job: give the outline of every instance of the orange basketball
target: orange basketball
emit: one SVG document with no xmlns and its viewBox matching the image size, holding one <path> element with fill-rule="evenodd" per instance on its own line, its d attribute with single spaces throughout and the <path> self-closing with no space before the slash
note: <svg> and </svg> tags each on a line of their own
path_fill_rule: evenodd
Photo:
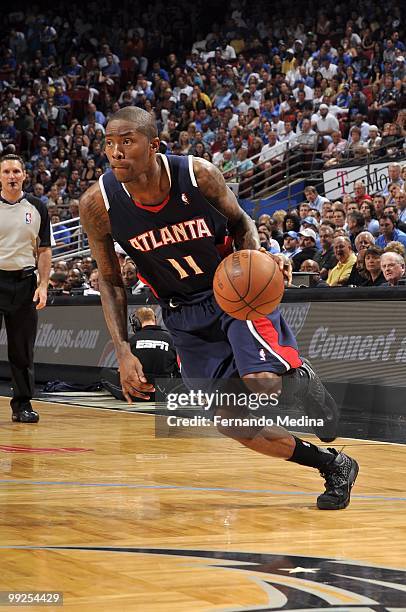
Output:
<svg viewBox="0 0 406 612">
<path fill-rule="evenodd" d="M 282 298 L 284 290 L 284 282 L 283 275 L 274 259 L 265 253 L 254 250 L 241 250 L 231 254 L 220 263 L 215 273 L 213 283 L 214 294 L 217 302 L 224 311 L 234 318 L 242 320 L 254 320 L 271 313 L 279 304 Z"/>
</svg>

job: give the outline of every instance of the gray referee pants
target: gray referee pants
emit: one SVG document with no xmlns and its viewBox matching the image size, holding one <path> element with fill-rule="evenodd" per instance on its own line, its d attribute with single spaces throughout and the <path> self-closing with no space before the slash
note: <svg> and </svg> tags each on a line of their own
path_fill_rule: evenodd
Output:
<svg viewBox="0 0 406 612">
<path fill-rule="evenodd" d="M 31 401 L 34 391 L 34 369 L 33 360 L 34 346 L 37 330 L 38 315 L 32 300 L 36 287 L 36 278 L 34 274 L 24 278 L 19 277 L 17 273 L 6 273 L 0 270 L 0 329 L 4 318 L 7 336 L 8 352 L 8 357 L 11 370 L 13 394 L 10 404 L 14 413 L 31 407 Z"/>
</svg>

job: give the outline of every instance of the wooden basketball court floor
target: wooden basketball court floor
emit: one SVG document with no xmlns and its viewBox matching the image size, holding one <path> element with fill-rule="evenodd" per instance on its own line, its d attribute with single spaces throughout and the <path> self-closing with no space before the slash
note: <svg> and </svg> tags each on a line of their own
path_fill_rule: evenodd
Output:
<svg viewBox="0 0 406 612">
<path fill-rule="evenodd" d="M 228 439 L 216 437 L 155 438 L 155 416 L 151 415 L 42 402 L 34 402 L 42 418 L 36 426 L 10 423 L 8 398 L 0 398 L 1 437 L 0 442 L 0 555 L 1 561 L 0 592 L 64 592 L 64 609 L 156 612 L 258 610 L 406 611 L 406 445 L 340 438 L 334 445 L 357 458 L 361 471 L 348 509 L 339 512 L 318 511 L 314 501 L 323 488 L 323 480 L 312 470 L 257 454 Z"/>
</svg>

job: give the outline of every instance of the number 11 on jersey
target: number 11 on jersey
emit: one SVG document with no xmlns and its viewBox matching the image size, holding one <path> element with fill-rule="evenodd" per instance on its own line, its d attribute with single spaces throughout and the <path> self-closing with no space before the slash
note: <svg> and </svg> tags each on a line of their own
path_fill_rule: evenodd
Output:
<svg viewBox="0 0 406 612">
<path fill-rule="evenodd" d="M 180 264 L 178 260 L 170 258 L 166 259 L 175 269 L 179 274 L 181 280 L 190 276 L 191 272 L 186 269 Z M 196 262 L 192 256 L 186 256 L 180 259 L 183 260 L 196 275 L 203 274 L 203 272 Z"/>
</svg>

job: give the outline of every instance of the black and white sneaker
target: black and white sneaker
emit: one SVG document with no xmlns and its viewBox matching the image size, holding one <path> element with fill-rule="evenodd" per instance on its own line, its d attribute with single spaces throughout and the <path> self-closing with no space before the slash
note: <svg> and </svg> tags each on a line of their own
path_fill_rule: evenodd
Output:
<svg viewBox="0 0 406 612">
<path fill-rule="evenodd" d="M 324 510 L 337 510 L 346 508 L 350 501 L 351 490 L 357 477 L 359 471 L 359 467 L 356 461 L 342 452 L 339 453 L 335 448 L 328 448 L 329 452 L 335 455 L 335 459 L 320 470 L 319 470 L 325 481 L 325 492 L 320 495 L 317 500 L 317 508 Z"/>
</svg>

